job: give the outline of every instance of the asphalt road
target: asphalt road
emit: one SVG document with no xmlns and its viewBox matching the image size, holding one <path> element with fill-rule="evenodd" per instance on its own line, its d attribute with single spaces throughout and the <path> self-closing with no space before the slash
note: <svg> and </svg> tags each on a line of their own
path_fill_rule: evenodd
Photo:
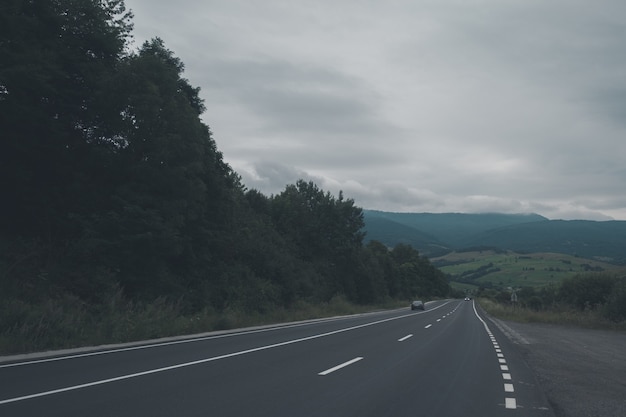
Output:
<svg viewBox="0 0 626 417">
<path fill-rule="evenodd" d="M 453 300 L 427 303 L 426 311 L 397 310 L 207 335 L 195 338 L 17 361 L 0 363 L 0 416 L 116 416 L 390 416 L 410 415 L 452 416 L 554 416 L 533 374 L 514 345 L 496 327 L 486 322 L 470 301 Z"/>
</svg>

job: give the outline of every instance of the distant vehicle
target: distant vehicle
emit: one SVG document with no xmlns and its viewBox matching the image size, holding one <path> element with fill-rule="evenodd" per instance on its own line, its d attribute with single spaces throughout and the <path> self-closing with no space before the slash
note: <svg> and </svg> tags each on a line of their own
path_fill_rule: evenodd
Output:
<svg viewBox="0 0 626 417">
<path fill-rule="evenodd" d="M 465 297 L 465 301 L 469 301 L 471 299 L 469 297 Z"/>
<path fill-rule="evenodd" d="M 425 310 L 425 306 L 423 302 L 418 300 L 411 302 L 411 310 Z"/>
</svg>

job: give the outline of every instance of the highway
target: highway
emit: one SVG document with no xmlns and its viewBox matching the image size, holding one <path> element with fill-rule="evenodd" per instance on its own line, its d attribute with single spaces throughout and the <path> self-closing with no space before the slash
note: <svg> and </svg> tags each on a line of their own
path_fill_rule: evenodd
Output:
<svg viewBox="0 0 626 417">
<path fill-rule="evenodd" d="M 473 301 L 447 300 L 426 303 L 426 311 L 395 310 L 211 334 L 201 337 L 40 358 L 21 362 L 0 362 L 0 417 L 36 416 L 267 416 L 481 416 L 554 416 L 534 376 L 513 344 L 488 320 L 483 317 Z"/>
</svg>

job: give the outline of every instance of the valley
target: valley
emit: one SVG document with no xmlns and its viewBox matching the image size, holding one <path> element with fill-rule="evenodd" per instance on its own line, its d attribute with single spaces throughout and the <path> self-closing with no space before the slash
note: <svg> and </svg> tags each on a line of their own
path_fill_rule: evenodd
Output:
<svg viewBox="0 0 626 417">
<path fill-rule="evenodd" d="M 542 287 L 547 285 L 560 283 L 563 279 L 587 272 L 607 272 L 611 273 L 626 272 L 626 267 L 595 260 L 587 259 L 565 254 L 544 252 L 525 254 L 509 251 L 477 250 L 465 252 L 452 252 L 440 257 L 432 258 L 431 263 L 449 276 L 452 287 L 466 291 L 482 287 L 489 288 L 493 287 L 498 288 Z"/>
</svg>

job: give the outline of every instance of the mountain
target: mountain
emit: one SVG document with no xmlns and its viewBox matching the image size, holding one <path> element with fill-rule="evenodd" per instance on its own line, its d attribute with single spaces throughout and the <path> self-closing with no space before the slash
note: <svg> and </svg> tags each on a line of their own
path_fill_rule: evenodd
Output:
<svg viewBox="0 0 626 417">
<path fill-rule="evenodd" d="M 376 240 L 390 247 L 394 246 L 401 243 L 410 245 L 421 253 L 426 256 L 433 257 L 440 256 L 450 252 L 451 249 L 432 235 L 416 229 L 410 226 L 382 217 L 375 216 L 371 217 L 366 215 L 366 236 L 365 241 Z"/>
<path fill-rule="evenodd" d="M 365 224 L 368 231 L 368 222 L 378 219 L 386 219 L 409 227 L 432 236 L 437 240 L 445 243 L 444 245 L 456 248 L 465 246 L 477 235 L 492 229 L 506 226 L 548 220 L 544 217 L 536 214 L 511 214 L 489 213 L 475 214 L 453 213 L 398 213 L 369 210 L 364 210 Z M 371 238 L 379 240 L 373 236 L 377 234 L 378 230 L 373 230 Z"/>
<path fill-rule="evenodd" d="M 553 252 L 598 259 L 615 263 L 626 263 L 626 221 L 611 221 L 551 220 L 536 214 L 509 214 L 493 213 L 473 214 L 451 213 L 398 213 L 369 210 L 364 210 L 366 240 L 377 240 L 391 247 L 399 243 L 410 244 L 426 256 L 433 257 L 455 250 L 460 250 L 470 247 L 490 247 L 519 252 Z"/>
<path fill-rule="evenodd" d="M 573 220 L 569 221 L 559 220 L 550 220 L 541 222 L 512 225 L 487 231 L 477 235 L 469 242 L 469 246 L 495 246 L 512 250 L 518 252 L 549 252 L 562 253 L 620 264 L 626 264 L 626 221 L 591 221 Z"/>
</svg>

